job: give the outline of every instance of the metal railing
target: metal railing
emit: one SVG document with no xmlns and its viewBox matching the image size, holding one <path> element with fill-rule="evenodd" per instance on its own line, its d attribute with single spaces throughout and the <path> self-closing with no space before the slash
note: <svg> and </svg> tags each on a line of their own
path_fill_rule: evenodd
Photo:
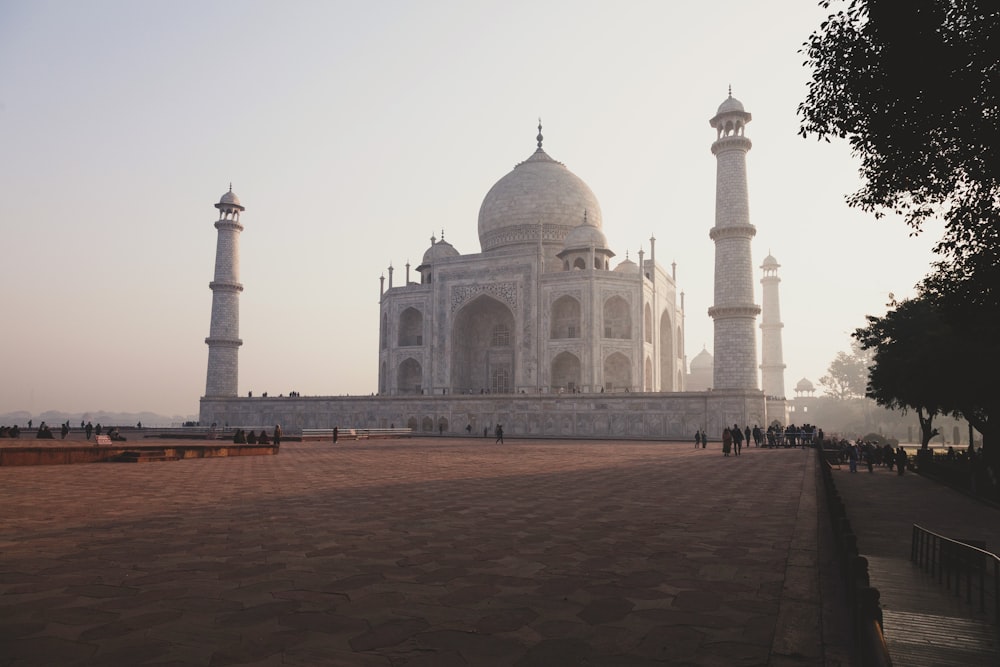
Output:
<svg viewBox="0 0 1000 667">
<path fill-rule="evenodd" d="M 967 603 L 978 607 L 978 611 L 992 616 L 993 623 L 1000 628 L 1000 557 L 986 550 L 962 541 L 945 537 L 914 524 L 911 545 L 911 560 L 957 596 L 963 596 Z"/>
</svg>

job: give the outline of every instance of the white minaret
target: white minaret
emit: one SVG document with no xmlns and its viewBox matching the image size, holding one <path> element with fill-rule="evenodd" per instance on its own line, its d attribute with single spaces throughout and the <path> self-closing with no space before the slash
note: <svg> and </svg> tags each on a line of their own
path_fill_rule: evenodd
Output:
<svg viewBox="0 0 1000 667">
<path fill-rule="evenodd" d="M 757 230 L 750 224 L 746 164 L 746 155 L 752 144 L 744 135 L 744 127 L 751 119 L 751 114 L 745 111 L 742 104 L 731 96 L 720 105 L 717 113 L 709 122 L 717 131 L 717 138 L 710 148 L 717 159 L 716 205 L 715 225 L 709 233 L 715 244 L 715 270 L 714 303 L 707 313 L 714 319 L 714 360 L 713 389 L 719 389 L 759 390 L 755 326 L 761 308 L 754 303 L 753 272 L 751 241 Z"/>
<path fill-rule="evenodd" d="M 209 348 L 207 374 L 206 397 L 236 397 L 238 390 L 238 351 L 243 342 L 239 337 L 239 298 L 244 286 L 239 281 L 239 235 L 244 229 L 239 221 L 240 215 L 244 208 L 231 187 L 214 206 L 221 211 L 215 225 L 218 231 L 214 279 L 209 285 L 213 295 L 209 338 L 204 339 Z"/>
<path fill-rule="evenodd" d="M 761 280 L 762 290 L 762 315 L 760 327 L 762 336 L 761 371 L 762 388 L 764 396 L 785 399 L 784 374 L 785 366 L 783 359 L 781 331 L 783 327 L 780 314 L 779 299 L 779 287 L 780 279 L 777 274 L 780 265 L 770 253 L 762 263 L 763 276 Z"/>
</svg>

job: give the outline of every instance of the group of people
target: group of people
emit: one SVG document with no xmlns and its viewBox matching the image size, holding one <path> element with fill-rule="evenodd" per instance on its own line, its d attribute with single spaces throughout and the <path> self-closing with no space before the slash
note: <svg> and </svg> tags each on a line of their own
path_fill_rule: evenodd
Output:
<svg viewBox="0 0 1000 667">
<path fill-rule="evenodd" d="M 280 445 L 282 433 L 280 425 L 276 424 L 273 431 L 273 438 L 267 435 L 266 429 L 262 428 L 259 435 L 252 429 L 248 431 L 241 428 L 235 431 L 233 440 L 234 444 L 259 444 L 266 445 L 271 444 Z"/>
<path fill-rule="evenodd" d="M 722 433 L 722 448 L 724 456 L 734 455 L 739 456 L 744 445 L 750 446 L 751 441 L 755 447 L 804 446 L 821 441 L 823 437 L 823 431 L 811 425 L 781 427 L 779 424 L 771 424 L 766 431 L 756 424 L 752 428 L 748 425 L 742 428 L 736 423 L 730 427 L 725 427 Z M 695 448 L 707 448 L 708 438 L 706 432 L 702 429 L 697 429 L 694 436 Z"/>
<path fill-rule="evenodd" d="M 903 446 L 894 447 L 889 442 L 883 445 L 859 439 L 853 442 L 843 440 L 838 443 L 841 459 L 846 459 L 850 472 L 857 472 L 859 463 L 863 463 L 871 474 L 876 465 L 885 467 L 890 471 L 895 468 L 898 475 L 903 475 L 909 462 L 909 458 Z"/>
</svg>

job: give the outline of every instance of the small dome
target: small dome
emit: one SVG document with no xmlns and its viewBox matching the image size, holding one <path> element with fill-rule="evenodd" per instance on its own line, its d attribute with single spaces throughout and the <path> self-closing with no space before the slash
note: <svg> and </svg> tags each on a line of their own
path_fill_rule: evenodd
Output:
<svg viewBox="0 0 1000 667">
<path fill-rule="evenodd" d="M 580 224 L 572 229 L 567 235 L 564 242 L 563 250 L 574 250 L 587 249 L 592 245 L 597 249 L 603 249 L 607 248 L 607 239 L 601 230 L 590 223 L 586 210 L 584 213 L 584 221 Z"/>
<path fill-rule="evenodd" d="M 796 385 L 795 389 L 799 392 L 810 392 L 814 391 L 814 384 L 804 377 Z"/>
<path fill-rule="evenodd" d="M 705 347 L 703 350 L 691 360 L 690 365 L 691 370 L 700 369 L 710 369 L 714 368 L 714 358 L 711 353 L 709 353 Z"/>
<path fill-rule="evenodd" d="M 762 268 L 767 269 L 776 269 L 780 266 L 776 259 L 770 254 L 763 260 Z"/>
<path fill-rule="evenodd" d="M 425 252 L 422 259 L 422 265 L 427 265 L 431 264 L 436 260 L 449 257 L 459 256 L 460 254 L 451 244 L 444 240 L 436 241 L 432 236 L 432 244 Z"/>
<path fill-rule="evenodd" d="M 717 114 L 720 114 L 732 112 L 745 112 L 744 105 L 730 94 L 729 96 L 718 108 Z"/>
<path fill-rule="evenodd" d="M 237 208 L 244 211 L 244 209 L 237 195 L 232 190 L 232 186 L 230 185 L 230 190 L 223 194 L 218 203 L 214 206 L 219 209 L 226 208 Z"/>
<path fill-rule="evenodd" d="M 638 274 L 640 271 L 639 266 L 633 261 L 627 258 L 619 263 L 613 271 L 628 274 Z"/>
</svg>

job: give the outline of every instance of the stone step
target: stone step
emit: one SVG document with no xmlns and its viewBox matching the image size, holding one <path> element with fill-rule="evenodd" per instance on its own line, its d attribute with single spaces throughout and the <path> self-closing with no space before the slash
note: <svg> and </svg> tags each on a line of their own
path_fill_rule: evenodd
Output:
<svg viewBox="0 0 1000 667">
<path fill-rule="evenodd" d="M 180 459 L 176 456 L 167 456 L 164 450 L 144 450 L 140 451 L 126 451 L 114 457 L 113 462 L 119 462 L 132 463 L 162 461 L 175 461 Z"/>
</svg>

